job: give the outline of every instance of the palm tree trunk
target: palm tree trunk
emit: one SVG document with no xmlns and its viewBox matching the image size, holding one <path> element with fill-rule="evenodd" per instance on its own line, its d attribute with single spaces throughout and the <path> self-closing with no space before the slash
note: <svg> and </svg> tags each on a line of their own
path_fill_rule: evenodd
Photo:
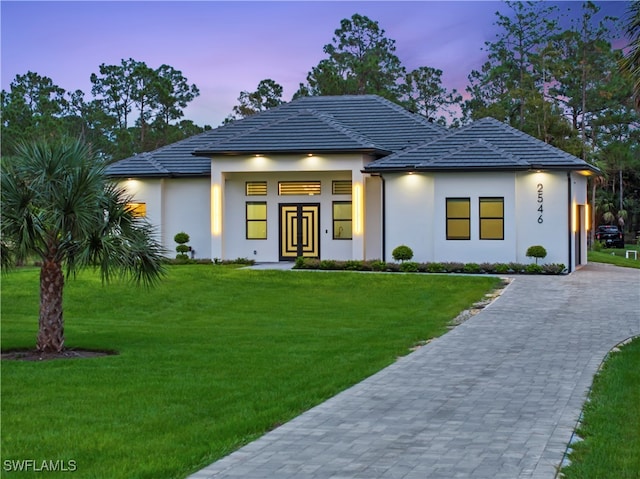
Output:
<svg viewBox="0 0 640 479">
<path fill-rule="evenodd" d="M 40 304 L 39 327 L 37 338 L 37 350 L 41 352 L 61 352 L 64 348 L 64 330 L 62 301 L 63 295 L 64 277 L 61 264 L 53 260 L 45 260 L 41 268 L 40 279 Z"/>
</svg>

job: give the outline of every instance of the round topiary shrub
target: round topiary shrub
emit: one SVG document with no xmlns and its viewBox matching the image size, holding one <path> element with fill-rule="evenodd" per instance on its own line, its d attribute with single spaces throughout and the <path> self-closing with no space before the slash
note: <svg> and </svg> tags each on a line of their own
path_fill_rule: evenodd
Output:
<svg viewBox="0 0 640 479">
<path fill-rule="evenodd" d="M 184 232 L 179 232 L 174 236 L 174 240 L 178 245 L 175 250 L 179 253 L 176 258 L 187 258 L 187 252 L 190 251 L 190 247 L 185 244 L 189 242 L 190 238 L 188 234 Z"/>
<path fill-rule="evenodd" d="M 543 258 L 547 256 L 547 252 L 545 248 L 544 247 L 539 245 L 535 245 L 528 248 L 526 252 L 526 256 L 535 258 L 536 264 L 537 264 L 539 258 Z"/>
<path fill-rule="evenodd" d="M 395 248 L 392 252 L 392 257 L 397 261 L 407 261 L 413 259 L 413 252 L 411 248 L 405 245 L 402 245 Z"/>
<path fill-rule="evenodd" d="M 174 241 L 179 244 L 184 244 L 189 242 L 190 238 L 190 237 L 187 233 L 183 232 L 178 232 L 174 237 Z"/>
</svg>

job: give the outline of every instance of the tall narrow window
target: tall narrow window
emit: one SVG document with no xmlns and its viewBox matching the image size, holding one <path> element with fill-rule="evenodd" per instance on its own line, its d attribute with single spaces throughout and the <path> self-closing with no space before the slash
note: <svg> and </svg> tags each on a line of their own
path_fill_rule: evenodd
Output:
<svg viewBox="0 0 640 479">
<path fill-rule="evenodd" d="M 446 198 L 446 238 L 449 240 L 470 240 L 470 198 Z"/>
<path fill-rule="evenodd" d="M 267 239 L 267 202 L 246 202 L 246 239 Z"/>
<path fill-rule="evenodd" d="M 479 214 L 480 240 L 504 240 L 504 198 L 500 197 L 481 197 L 479 200 Z"/>
<path fill-rule="evenodd" d="M 337 202 L 333 202 L 333 239 L 352 239 L 352 202 Z"/>
</svg>

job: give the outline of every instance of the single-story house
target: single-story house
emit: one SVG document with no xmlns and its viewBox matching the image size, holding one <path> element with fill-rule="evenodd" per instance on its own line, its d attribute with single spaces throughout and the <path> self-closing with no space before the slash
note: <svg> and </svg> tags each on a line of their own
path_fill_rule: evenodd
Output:
<svg viewBox="0 0 640 479">
<path fill-rule="evenodd" d="M 600 174 L 596 167 L 489 117 L 458 129 L 447 130 L 376 95 L 305 97 L 147 153 L 139 154 L 110 165 L 108 174 L 123 184 L 135 199 L 132 208 L 156 226 L 163 244 L 169 251 L 175 251 L 174 234 L 188 232 L 195 257 L 224 259 L 247 258 L 262 262 L 288 261 L 303 256 L 337 260 L 354 259 L 392 260 L 391 253 L 399 244 L 411 247 L 417 262 L 530 262 L 525 253 L 531 245 L 542 245 L 548 251 L 544 263 L 564 263 L 571 272 L 586 262 L 588 217 L 587 176 Z"/>
</svg>

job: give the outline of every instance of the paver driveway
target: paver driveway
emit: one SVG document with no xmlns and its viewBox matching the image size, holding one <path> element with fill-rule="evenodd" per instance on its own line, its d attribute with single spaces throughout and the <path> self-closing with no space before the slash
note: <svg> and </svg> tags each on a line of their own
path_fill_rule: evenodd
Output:
<svg viewBox="0 0 640 479">
<path fill-rule="evenodd" d="M 467 322 L 382 371 L 190 477 L 194 479 L 364 478 L 467 479 L 511 479 L 520 478 L 553 479 L 575 426 L 594 375 L 607 352 L 619 342 L 640 333 L 640 271 L 592 263 L 567 277 L 517 276 L 500 298 Z"/>
</svg>

